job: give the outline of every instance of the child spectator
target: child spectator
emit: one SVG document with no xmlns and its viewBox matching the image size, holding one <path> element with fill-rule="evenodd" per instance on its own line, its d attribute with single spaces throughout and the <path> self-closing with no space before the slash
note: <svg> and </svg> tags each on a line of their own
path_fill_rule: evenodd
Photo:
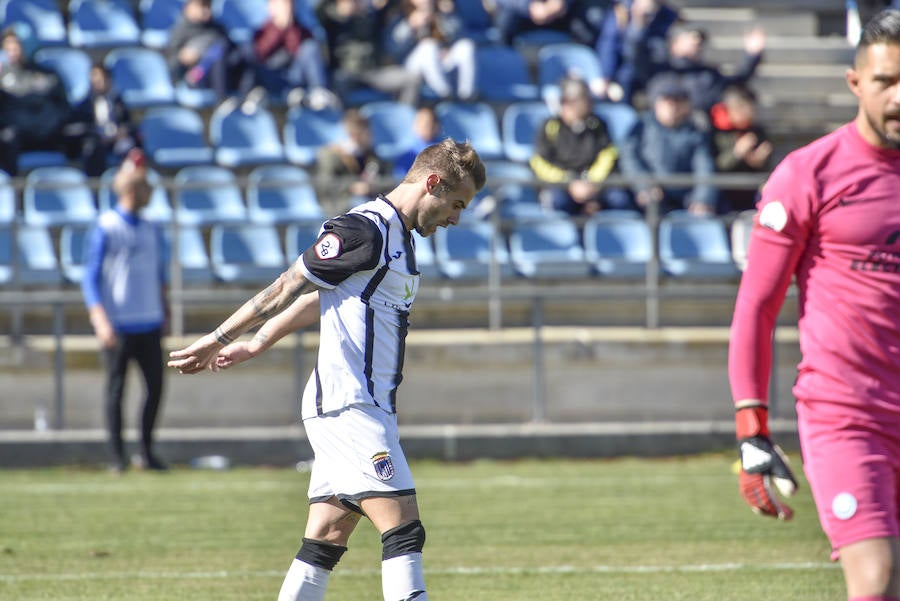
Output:
<svg viewBox="0 0 900 601">
<path fill-rule="evenodd" d="M 754 92 L 745 86 L 738 84 L 726 88 L 721 102 L 713 106 L 710 115 L 717 171 L 724 173 L 764 173 L 769 171 L 773 147 L 767 138 L 765 130 L 756 121 L 757 100 Z M 741 211 L 755 208 L 758 192 L 754 189 L 727 189 L 720 192 L 723 203 L 730 210 Z"/>
</svg>

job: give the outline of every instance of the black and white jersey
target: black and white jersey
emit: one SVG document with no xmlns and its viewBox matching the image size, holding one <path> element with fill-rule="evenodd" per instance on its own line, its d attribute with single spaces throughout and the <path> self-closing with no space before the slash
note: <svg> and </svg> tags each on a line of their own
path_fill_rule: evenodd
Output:
<svg viewBox="0 0 900 601">
<path fill-rule="evenodd" d="M 340 216 L 325 222 L 317 242 L 302 254 L 302 265 L 304 276 L 320 287 L 320 340 L 317 364 L 303 393 L 301 413 L 303 419 L 337 410 L 356 403 L 374 404 L 390 414 L 396 412 L 396 391 L 401 381 L 409 312 L 419 286 L 419 274 L 416 267 L 414 244 L 397 211 L 384 196 L 379 196 L 376 200 L 363 204 Z"/>
</svg>

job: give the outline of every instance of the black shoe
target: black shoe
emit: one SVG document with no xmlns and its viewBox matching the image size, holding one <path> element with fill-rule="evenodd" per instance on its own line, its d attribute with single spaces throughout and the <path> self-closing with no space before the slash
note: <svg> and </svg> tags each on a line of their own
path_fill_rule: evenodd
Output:
<svg viewBox="0 0 900 601">
<path fill-rule="evenodd" d="M 154 455 L 146 455 L 141 457 L 138 463 L 141 469 L 151 471 L 168 471 L 168 466 Z"/>
</svg>

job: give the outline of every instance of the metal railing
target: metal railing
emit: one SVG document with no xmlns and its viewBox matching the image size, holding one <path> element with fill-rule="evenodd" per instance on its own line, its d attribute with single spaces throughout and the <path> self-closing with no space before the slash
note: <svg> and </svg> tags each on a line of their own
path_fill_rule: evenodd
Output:
<svg viewBox="0 0 900 601">
<path fill-rule="evenodd" d="M 653 252 L 646 266 L 646 277 L 642 283 L 610 285 L 600 279 L 588 278 L 566 289 L 565 295 L 560 295 L 558 286 L 535 282 L 504 282 L 500 275 L 500 267 L 494 250 L 487 280 L 482 285 L 462 286 L 446 282 L 434 287 L 423 287 L 417 298 L 417 304 L 442 303 L 449 301 L 470 301 L 487 303 L 489 329 L 504 328 L 502 319 L 504 303 L 529 303 L 534 350 L 532 421 L 544 421 L 546 408 L 543 345 L 541 331 L 544 326 L 544 310 L 548 302 L 559 303 L 604 299 L 638 300 L 644 303 L 644 328 L 658 328 L 660 323 L 660 301 L 668 298 L 691 299 L 731 299 L 736 293 L 736 282 L 702 285 L 669 281 L 663 287 L 660 273 L 657 236 L 660 217 L 657 205 L 650 205 L 645 212 L 645 218 L 652 234 Z M 65 309 L 83 303 L 80 290 L 73 285 L 27 288 L 18 284 L 14 221 L 13 228 L 13 285 L 0 292 L 0 307 L 12 312 L 10 337 L 14 345 L 21 341 L 21 311 L 27 308 L 49 308 L 53 314 L 54 362 L 54 395 L 52 428 L 65 428 L 63 386 L 65 367 L 63 342 L 66 335 Z M 244 288 L 217 286 L 196 288 L 184 286 L 178 250 L 178 195 L 173 193 L 178 187 L 172 178 L 161 178 L 159 185 L 167 188 L 173 211 L 169 298 L 171 309 L 170 329 L 173 335 L 185 334 L 185 311 L 188 306 L 207 305 L 237 305 L 253 293 Z M 684 187 L 700 183 L 731 189 L 756 189 L 764 182 L 765 174 L 741 175 L 717 175 L 702 179 L 686 176 L 671 176 L 652 179 L 641 184 Z M 533 180 L 489 179 L 489 186 L 506 183 L 517 183 L 538 186 L 546 185 Z M 626 186 L 639 183 L 614 175 L 603 185 Z M 20 194 L 25 180 L 18 178 L 10 182 Z M 100 187 L 100 180 L 88 180 L 88 184 L 95 192 Z M 246 189 L 247 178 L 237 178 L 237 184 Z M 499 212 L 495 210 L 488 218 L 499 220 Z M 319 185 L 320 194 L 328 191 Z"/>
</svg>

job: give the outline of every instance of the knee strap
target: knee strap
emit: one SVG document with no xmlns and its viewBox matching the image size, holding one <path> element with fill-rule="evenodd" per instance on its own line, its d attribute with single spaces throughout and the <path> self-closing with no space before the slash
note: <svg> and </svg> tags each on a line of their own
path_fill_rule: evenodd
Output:
<svg viewBox="0 0 900 601">
<path fill-rule="evenodd" d="M 347 547 L 313 539 L 303 538 L 303 542 L 301 547 L 296 556 L 297 559 L 306 563 L 329 571 L 333 570 L 343 554 L 347 549 Z"/>
<path fill-rule="evenodd" d="M 382 536 L 383 552 L 383 561 L 396 557 L 413 553 L 421 553 L 424 547 L 426 537 L 425 530 L 420 520 L 415 520 L 384 532 Z"/>
</svg>

